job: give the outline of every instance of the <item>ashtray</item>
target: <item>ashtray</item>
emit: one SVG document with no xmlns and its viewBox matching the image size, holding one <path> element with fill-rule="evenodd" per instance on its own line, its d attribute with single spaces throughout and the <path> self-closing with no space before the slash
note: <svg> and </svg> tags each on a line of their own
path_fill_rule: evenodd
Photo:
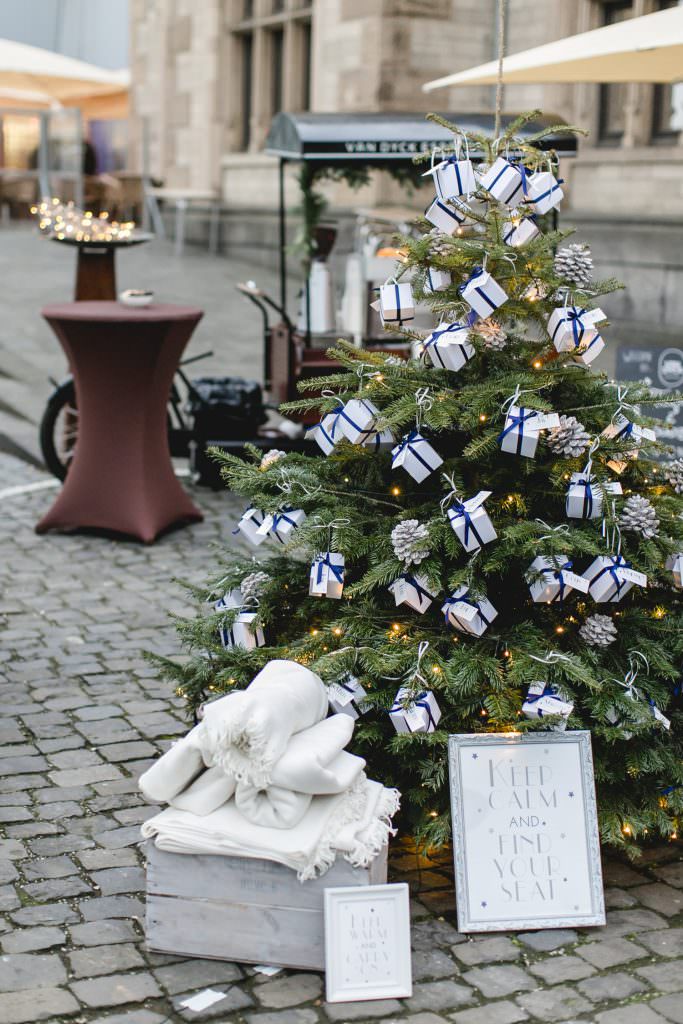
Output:
<svg viewBox="0 0 683 1024">
<path fill-rule="evenodd" d="M 119 293 L 119 301 L 123 304 L 129 306 L 142 307 L 150 305 L 153 301 L 154 295 L 153 291 L 133 289 L 129 289 Z"/>
</svg>

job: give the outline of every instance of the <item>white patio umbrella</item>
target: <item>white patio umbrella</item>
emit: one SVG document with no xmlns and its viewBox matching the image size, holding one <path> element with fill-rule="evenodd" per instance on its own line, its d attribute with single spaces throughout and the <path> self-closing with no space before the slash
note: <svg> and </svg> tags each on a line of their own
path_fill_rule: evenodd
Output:
<svg viewBox="0 0 683 1024">
<path fill-rule="evenodd" d="M 99 96 L 105 96 L 127 90 L 130 82 L 130 75 L 127 69 L 114 71 L 106 69 L 50 51 L 5 39 L 0 39 L 0 102 L 11 104 L 12 98 L 18 99 L 23 95 L 37 100 L 39 96 L 44 97 L 44 104 L 80 105 L 80 101 Z"/>
<path fill-rule="evenodd" d="M 503 62 L 502 79 L 503 83 L 600 83 L 623 82 L 673 83 L 683 80 L 683 7 L 678 6 L 559 40 L 506 57 Z M 496 84 L 498 80 L 498 61 L 491 62 L 423 84 L 423 92 L 458 85 Z"/>
</svg>

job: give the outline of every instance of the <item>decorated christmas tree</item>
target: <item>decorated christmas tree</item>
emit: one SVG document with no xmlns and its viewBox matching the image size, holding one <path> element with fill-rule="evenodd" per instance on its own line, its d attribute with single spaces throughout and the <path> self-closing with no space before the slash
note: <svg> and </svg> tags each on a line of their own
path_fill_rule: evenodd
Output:
<svg viewBox="0 0 683 1024">
<path fill-rule="evenodd" d="M 551 215 L 563 198 L 556 153 L 543 147 L 545 135 L 519 138 L 527 119 L 519 119 L 496 141 L 452 128 L 454 148 L 431 162 L 436 194 L 414 236 L 403 238 L 395 278 L 379 290 L 379 309 L 387 329 L 412 343 L 404 355 L 359 350 L 341 342 L 333 351 L 340 370 L 301 384 L 302 397 L 290 409 L 319 412 L 308 454 L 251 451 L 246 459 L 221 454 L 226 484 L 249 505 L 236 527 L 247 553 L 226 550 L 199 597 L 202 614 L 178 624 L 190 657 L 164 664 L 194 713 L 206 701 L 247 684 L 273 658 L 294 659 L 310 667 L 329 684 L 332 709 L 357 716 L 353 750 L 367 758 L 372 776 L 403 791 L 401 826 L 431 845 L 450 840 L 447 743 L 449 733 L 582 729 L 591 731 L 603 841 L 630 846 L 649 833 L 675 838 L 683 793 L 680 686 L 683 634 L 678 590 L 683 583 L 683 472 L 656 440 L 647 414 L 681 396 L 654 394 L 644 385 L 621 386 L 589 368 L 610 337 L 599 299 L 619 283 L 595 280 L 589 249 L 564 242 L 569 232 L 552 229 Z M 429 304 L 435 318 L 431 334 L 410 330 L 416 302 Z"/>
</svg>

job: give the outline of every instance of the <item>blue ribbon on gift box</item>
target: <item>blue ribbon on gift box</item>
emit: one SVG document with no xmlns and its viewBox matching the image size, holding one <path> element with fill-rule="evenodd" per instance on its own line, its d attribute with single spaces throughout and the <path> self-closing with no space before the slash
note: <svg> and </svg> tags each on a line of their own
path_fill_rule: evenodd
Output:
<svg viewBox="0 0 683 1024">
<path fill-rule="evenodd" d="M 443 170 L 448 166 L 454 167 L 457 183 L 458 195 L 464 195 L 467 191 L 464 187 L 460 169 L 460 162 L 457 156 L 451 156 L 446 159 L 435 169 L 436 173 L 435 176 L 437 188 L 443 199 L 443 192 L 439 180 L 439 171 Z"/>
<path fill-rule="evenodd" d="M 487 191 L 492 192 L 494 187 L 501 178 L 510 170 L 518 173 L 520 177 L 520 181 L 516 182 L 512 178 L 510 184 L 514 185 L 509 192 L 505 194 L 505 198 L 501 198 L 501 202 L 508 203 L 521 187 L 524 195 L 526 197 L 528 189 L 527 173 L 526 168 L 523 164 L 508 162 L 498 173 L 490 185 L 487 186 Z"/>
<path fill-rule="evenodd" d="M 506 234 L 503 235 L 503 241 L 505 244 L 509 244 L 509 240 L 518 228 L 526 221 L 532 221 L 536 226 L 537 222 L 536 214 L 522 218 L 518 224 L 511 224 Z"/>
<path fill-rule="evenodd" d="M 416 696 L 415 699 L 410 701 L 410 708 L 417 707 L 422 708 L 427 712 L 428 724 L 428 731 L 430 726 L 435 730 L 437 724 L 435 720 L 429 703 L 427 699 L 429 695 L 427 691 L 423 691 Z M 395 701 L 389 713 L 392 714 L 404 712 L 406 709 L 402 701 Z M 409 725 L 406 721 L 410 732 L 422 730 L 411 730 Z"/>
<path fill-rule="evenodd" d="M 257 514 L 251 518 L 255 523 L 257 527 L 263 523 L 264 517 L 259 511 L 255 510 L 253 506 L 248 506 L 242 515 L 241 520 L 249 512 L 254 510 Z M 240 531 L 240 526 L 238 522 L 237 527 L 231 531 L 233 535 L 237 535 Z M 261 515 L 261 518 L 259 522 L 258 516 Z"/>
<path fill-rule="evenodd" d="M 410 586 L 414 588 L 420 601 L 424 598 L 431 603 L 433 595 L 432 595 L 420 585 L 419 581 L 412 575 L 408 573 L 404 573 L 399 579 L 405 580 Z"/>
<path fill-rule="evenodd" d="M 621 555 L 609 556 L 612 564 L 601 568 L 589 582 L 589 587 L 591 587 L 608 572 L 612 576 L 616 589 L 615 597 L 618 599 L 625 582 L 619 577 L 617 569 L 622 568 L 631 568 L 632 562 L 628 561 Z"/>
<path fill-rule="evenodd" d="M 433 349 L 433 352 L 444 369 L 448 369 L 438 348 L 438 344 L 444 336 L 452 335 L 456 335 L 461 331 L 468 331 L 468 326 L 456 322 L 443 329 L 433 331 L 424 342 L 424 353 L 429 349 Z M 462 351 L 465 361 L 469 361 L 474 355 L 468 354 L 467 350 L 463 347 Z"/>
<path fill-rule="evenodd" d="M 276 539 L 282 543 L 285 543 L 285 539 L 279 536 L 279 531 L 280 524 L 285 523 L 289 524 L 293 527 L 297 526 L 296 521 L 286 514 L 294 510 L 287 508 L 280 511 L 273 515 L 273 521 L 270 532 Z"/>
<path fill-rule="evenodd" d="M 564 571 L 570 571 L 573 567 L 573 562 L 569 560 L 559 568 L 552 571 L 554 576 L 557 579 L 559 586 L 558 594 L 551 600 L 558 602 L 561 607 L 563 605 L 564 597 L 564 593 L 567 585 L 563 575 Z"/>
<path fill-rule="evenodd" d="M 403 451 L 407 448 L 414 457 L 431 473 L 434 469 L 425 458 L 424 459 L 416 448 L 416 445 L 420 443 L 427 443 L 425 438 L 420 435 L 416 430 L 413 430 L 401 440 L 397 446 L 392 451 L 392 468 L 394 468 L 396 461 Z"/>
<path fill-rule="evenodd" d="M 584 487 L 582 514 L 582 518 L 588 519 L 592 517 L 594 495 L 593 497 L 592 482 L 591 477 L 585 477 L 577 480 L 570 484 L 570 489 L 576 486 Z"/>
<path fill-rule="evenodd" d="M 527 695 L 524 703 L 533 705 L 539 701 L 544 697 L 552 697 L 558 702 L 565 703 L 559 695 L 552 684 L 546 684 L 542 693 L 540 694 Z M 544 716 L 544 710 L 538 707 L 537 712 L 538 717 L 541 718 Z M 560 711 L 554 712 L 551 711 L 546 714 L 560 714 Z"/>
<path fill-rule="evenodd" d="M 471 284 L 479 278 L 484 276 L 487 272 L 481 267 L 475 267 L 468 279 L 459 287 L 459 291 L 462 295 L 465 289 Z M 498 307 L 489 297 L 481 287 L 475 285 L 474 289 L 477 293 L 486 303 L 490 308 L 493 313 Z"/>
<path fill-rule="evenodd" d="M 425 214 L 429 213 L 430 209 L 435 206 L 450 217 L 451 219 L 455 220 L 457 224 L 461 224 L 465 219 L 465 214 L 459 215 L 459 211 L 441 201 L 437 196 L 425 210 Z"/>
<path fill-rule="evenodd" d="M 568 307 L 565 311 L 565 315 L 559 320 L 553 332 L 552 337 L 553 342 L 558 331 L 564 323 L 569 322 L 572 328 L 574 348 L 578 348 L 583 338 L 586 328 L 581 318 L 588 310 L 584 308 Z"/>
<path fill-rule="evenodd" d="M 330 569 L 337 582 L 343 584 L 344 580 L 344 567 L 333 564 L 330 558 L 330 552 L 326 552 L 323 556 L 317 556 L 316 560 L 317 572 L 316 581 L 318 585 L 322 582 L 323 576 L 323 571 L 325 567 Z"/>
<path fill-rule="evenodd" d="M 516 447 L 516 453 L 521 455 L 524 432 L 524 424 L 537 416 L 537 411 L 526 409 L 523 407 L 519 407 L 519 414 L 508 414 L 508 422 L 503 430 L 498 436 L 498 442 L 501 444 L 505 437 L 515 429 L 519 428 Z"/>
<path fill-rule="evenodd" d="M 480 617 L 486 626 L 489 626 L 491 623 L 481 609 L 480 603 L 470 600 L 466 594 L 457 598 L 452 595 L 446 599 L 445 605 L 447 606 L 444 613 L 446 624 L 450 626 L 450 619 L 449 615 L 450 607 L 459 603 L 463 603 L 476 609 Z"/>
<path fill-rule="evenodd" d="M 480 547 L 485 545 L 473 522 L 471 515 L 463 503 L 456 498 L 453 505 L 449 511 L 449 515 L 452 519 L 463 518 L 465 523 L 464 536 L 464 543 L 466 547 L 469 542 L 469 534 L 472 533 L 477 541 Z"/>
<path fill-rule="evenodd" d="M 547 197 L 551 195 L 556 190 L 560 189 L 561 185 L 564 184 L 564 179 L 557 179 L 554 185 L 551 186 L 551 188 L 542 193 L 538 196 L 529 201 L 536 204 Z"/>
</svg>

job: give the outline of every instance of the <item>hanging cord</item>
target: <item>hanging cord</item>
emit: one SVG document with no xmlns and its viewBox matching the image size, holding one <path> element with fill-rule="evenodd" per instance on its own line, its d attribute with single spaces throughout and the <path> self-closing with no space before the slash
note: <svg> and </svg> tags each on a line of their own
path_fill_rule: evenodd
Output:
<svg viewBox="0 0 683 1024">
<path fill-rule="evenodd" d="M 419 433 L 421 429 L 423 413 L 429 411 L 433 405 L 433 400 L 430 395 L 430 387 L 422 387 L 415 392 L 416 407 L 416 431 Z"/>
<path fill-rule="evenodd" d="M 387 680 L 403 682 L 404 686 L 413 690 L 418 689 L 413 685 L 416 679 L 426 690 L 430 685 L 420 672 L 420 665 L 423 657 L 430 645 L 428 641 L 421 641 L 418 647 L 417 660 L 413 668 L 399 676 L 383 676 L 382 678 Z"/>
<path fill-rule="evenodd" d="M 328 552 L 332 550 L 333 529 L 337 527 L 348 525 L 350 524 L 350 518 L 339 518 L 331 520 L 328 524 L 320 523 L 319 522 L 319 516 L 314 516 L 315 520 L 320 524 L 315 526 L 312 529 L 319 530 L 323 529 L 328 531 L 327 542 L 327 550 Z"/>
<path fill-rule="evenodd" d="M 506 17 L 506 0 L 498 0 L 498 21 L 497 30 L 498 36 L 497 40 L 498 46 L 498 62 L 496 86 L 494 136 L 496 139 L 500 136 L 501 125 L 503 94 L 503 65 L 505 49 Z"/>
</svg>

